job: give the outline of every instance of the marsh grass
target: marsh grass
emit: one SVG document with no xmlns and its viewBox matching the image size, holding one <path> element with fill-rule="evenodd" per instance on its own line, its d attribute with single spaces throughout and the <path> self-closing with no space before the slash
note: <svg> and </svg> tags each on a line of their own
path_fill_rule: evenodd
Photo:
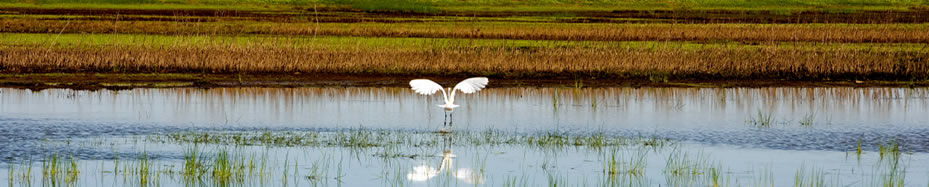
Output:
<svg viewBox="0 0 929 187">
<path fill-rule="evenodd" d="M 744 185 L 738 179 L 749 179 L 753 186 L 774 186 L 774 176 L 770 169 L 749 170 L 753 177 L 732 176 L 732 172 L 724 172 L 722 164 L 712 162 L 702 152 L 696 153 L 684 151 L 679 147 L 673 146 L 669 149 L 653 150 L 651 145 L 641 143 L 661 139 L 653 138 L 629 139 L 627 144 L 617 144 L 616 138 L 604 133 L 576 134 L 557 132 L 519 135 L 492 129 L 476 132 L 458 132 L 452 135 L 404 131 L 363 129 L 363 133 L 349 131 L 319 132 L 309 133 L 298 131 L 196 132 L 185 135 L 153 135 L 142 138 L 127 138 L 127 142 L 134 141 L 189 145 L 184 153 L 182 171 L 175 172 L 169 167 L 158 167 L 162 162 L 145 152 L 132 157 L 122 167 L 123 178 L 133 184 L 155 186 L 172 179 L 161 178 L 182 175 L 184 184 L 192 186 L 246 186 L 256 179 L 261 182 L 280 180 L 275 184 L 326 186 L 332 186 L 331 181 L 342 182 L 340 178 L 345 175 L 341 158 L 337 162 L 329 153 L 312 159 L 295 157 L 290 153 L 283 157 L 283 163 L 268 163 L 267 159 L 281 159 L 270 155 L 250 154 L 250 150 L 282 147 L 299 148 L 312 147 L 308 151 L 322 151 L 332 148 L 364 152 L 358 155 L 371 156 L 371 152 L 387 155 L 400 155 L 409 149 L 429 149 L 442 147 L 447 144 L 432 142 L 439 141 L 462 142 L 453 147 L 486 146 L 501 146 L 508 149 L 513 146 L 531 149 L 538 148 L 537 152 L 545 154 L 541 168 L 545 173 L 537 178 L 542 180 L 531 182 L 525 177 L 508 177 L 501 180 L 490 177 L 488 185 L 521 186 L 553 185 L 562 186 L 588 186 L 592 185 L 613 186 L 655 186 L 649 181 L 654 179 L 647 170 L 652 152 L 664 156 L 664 169 L 659 172 L 669 186 L 732 186 L 729 180 L 736 179 L 736 186 Z M 872 186 L 906 186 L 906 168 L 899 142 L 888 141 L 884 143 L 885 155 L 873 169 L 871 182 Z M 602 172 L 600 184 L 593 184 L 586 178 L 579 178 L 559 172 L 563 169 L 555 158 L 564 151 L 587 151 L 598 155 Z M 820 168 L 801 166 L 790 181 L 788 175 L 786 184 L 798 186 L 827 186 L 839 183 L 837 174 L 831 174 Z M 410 169 L 403 164 L 408 158 L 398 157 L 378 157 L 384 160 L 384 173 L 379 178 L 387 185 L 405 186 L 410 184 L 404 176 Z M 59 165 L 43 164 L 44 170 L 66 171 L 70 168 L 77 168 L 76 159 L 63 159 L 59 156 L 49 156 L 46 163 L 64 163 Z M 352 142 L 350 136 L 367 137 L 387 144 L 361 148 L 348 143 L 343 146 L 327 142 Z M 483 176 L 488 160 L 487 154 L 478 150 L 470 164 Z M 528 145 L 515 137 L 535 137 L 534 141 L 545 141 L 544 145 Z M 438 185 L 456 185 L 452 173 L 448 172 L 445 181 L 436 181 Z M 201 142 L 195 143 L 169 140 L 163 137 L 187 137 Z M 24 171 L 25 167 L 9 171 L 11 176 Z M 828 176 L 836 176 L 834 183 L 826 184 Z M 473 145 L 459 140 L 469 140 L 482 143 Z M 267 179 L 259 173 L 276 173 Z M 286 136 L 314 136 L 313 141 L 306 137 L 294 138 Z M 210 138 L 193 135 L 207 133 Z M 508 144 L 496 144 L 491 142 L 511 142 Z M 336 174 L 329 173 L 337 166 Z M 308 145 L 299 142 L 317 142 Z M 330 147 L 321 150 L 313 147 Z M 573 150 L 564 148 L 578 148 L 584 150 Z M 778 183 L 786 181 L 778 178 Z M 60 180 L 62 185 L 68 180 Z"/>
<path fill-rule="evenodd" d="M 201 180 L 203 175 L 207 170 L 205 162 L 205 157 L 200 151 L 199 146 L 195 144 L 195 145 L 187 149 L 184 154 L 184 158 L 183 175 L 185 180 L 190 181 L 197 181 Z"/>
<path fill-rule="evenodd" d="M 666 179 L 668 183 L 677 186 L 711 185 L 721 185 L 719 170 L 720 164 L 715 165 L 710 162 L 702 151 L 694 154 L 680 150 L 680 148 L 675 148 L 669 153 L 665 163 L 664 172 Z"/>
<path fill-rule="evenodd" d="M 710 184 L 709 186 L 717 187 L 722 186 L 731 186 L 731 176 L 728 176 L 729 171 L 723 172 L 722 169 L 722 164 L 718 163 L 717 163 L 715 167 L 711 167 L 707 169 L 708 173 L 707 174 L 709 178 Z"/>
<path fill-rule="evenodd" d="M 297 131 L 273 132 L 269 131 L 259 132 L 186 132 L 147 136 L 147 140 L 157 142 L 164 142 L 248 146 L 270 146 L 293 147 L 298 146 L 321 147 L 342 147 L 356 149 L 382 148 L 379 155 L 388 157 L 409 156 L 397 153 L 396 149 L 399 145 L 419 147 L 424 146 L 435 146 L 445 138 L 451 138 L 450 142 L 464 142 L 458 146 L 483 146 L 522 145 L 542 149 L 556 150 L 572 147 L 596 150 L 605 147 L 632 146 L 638 146 L 660 148 L 676 144 L 670 139 L 655 137 L 633 137 L 609 136 L 602 132 L 585 134 L 568 134 L 564 132 L 555 131 L 537 134 L 519 134 L 502 132 L 498 130 L 488 130 L 480 132 L 456 132 L 455 136 L 445 137 L 423 132 L 413 132 L 389 130 L 356 129 L 330 132 Z"/>
<path fill-rule="evenodd" d="M 528 177 L 524 176 L 520 177 L 512 176 L 507 176 L 502 180 L 504 181 L 502 185 L 502 186 L 507 187 L 528 187 L 530 183 Z"/>
<path fill-rule="evenodd" d="M 805 166 L 801 166 L 797 171 L 795 175 L 794 186 L 797 187 L 822 187 L 826 186 L 826 175 L 822 169 L 818 169 L 814 167 L 806 168 Z"/>
<path fill-rule="evenodd" d="M 886 155 L 887 156 L 891 157 L 891 159 L 897 159 L 903 152 L 902 150 L 901 152 L 901 147 L 900 143 L 896 140 L 891 140 L 884 143 L 879 143 L 878 147 L 878 151 L 880 158 L 880 159 L 884 159 Z"/>
<path fill-rule="evenodd" d="M 906 164 L 901 164 L 901 159 L 898 154 L 898 156 L 894 156 L 890 159 L 882 160 L 878 161 L 879 163 L 875 165 L 873 172 L 877 174 L 871 176 L 878 179 L 872 179 L 872 186 L 895 187 L 901 187 L 906 186 Z"/>
<path fill-rule="evenodd" d="M 158 181 L 152 179 L 152 173 L 157 170 L 152 168 L 152 161 L 148 153 L 144 153 L 138 158 L 136 167 L 137 168 L 130 172 L 139 177 L 139 181 L 138 181 L 140 185 L 145 186 Z"/>
<path fill-rule="evenodd" d="M 603 171 L 609 182 L 615 182 L 618 177 L 624 177 L 624 175 L 633 176 L 643 176 L 645 173 L 645 169 L 647 165 L 648 150 L 640 149 L 631 152 L 627 159 L 624 151 L 613 148 L 608 153 L 604 153 L 603 158 Z"/>
<path fill-rule="evenodd" d="M 77 161 L 73 155 L 67 158 L 57 153 L 48 154 L 41 162 L 43 185 L 60 186 L 67 186 L 74 185 L 79 178 L 81 170 L 78 166 Z"/>
<path fill-rule="evenodd" d="M 917 44 L 929 42 L 929 35 L 924 33 L 926 26 L 919 24 L 707 24 L 676 24 L 658 23 L 636 24 L 595 23 L 555 23 L 551 20 L 537 17 L 528 17 L 532 23 L 526 23 L 527 16 L 501 20 L 496 18 L 477 20 L 459 20 L 441 17 L 430 19 L 419 17 L 384 18 L 380 16 L 369 19 L 389 21 L 394 23 L 363 22 L 359 23 L 338 23 L 294 22 L 290 19 L 276 20 L 284 23 L 267 24 L 267 22 L 249 20 L 241 21 L 223 21 L 215 17 L 205 17 L 201 19 L 216 21 L 196 23 L 174 21 L 177 17 L 165 17 L 165 21 L 123 22 L 116 20 L 103 21 L 89 20 L 51 20 L 45 17 L 31 16 L 23 18 L 0 20 L 0 25 L 6 25 L 0 31 L 11 33 L 43 33 L 52 34 L 89 33 L 142 34 L 157 35 L 170 34 L 182 36 L 219 36 L 259 34 L 297 36 L 338 36 L 416 38 L 496 39 L 517 40 L 608 41 L 692 41 L 705 44 L 730 41 L 760 44 L 770 42 L 815 42 L 820 44 L 863 43 L 906 43 Z M 358 19 L 351 17 L 334 17 L 336 22 L 348 19 Z M 113 18 L 102 16 L 97 18 L 105 20 Z"/>
<path fill-rule="evenodd" d="M 296 46 L 286 43 L 300 43 L 290 42 L 260 44 L 220 44 L 155 47 L 130 47 L 122 45 L 86 46 L 13 45 L 4 47 L 5 54 L 0 55 L 0 63 L 8 73 L 77 72 L 122 73 L 186 73 L 219 74 L 305 73 L 332 73 L 390 75 L 429 75 L 448 76 L 467 75 L 502 76 L 524 78 L 540 78 L 560 76 L 580 76 L 598 78 L 622 78 L 642 80 L 653 79 L 655 75 L 662 75 L 660 82 L 667 80 L 769 79 L 806 80 L 848 80 L 852 79 L 921 81 L 929 78 L 929 65 L 920 62 L 929 56 L 925 51 L 879 50 L 881 46 L 865 48 L 845 47 L 806 48 L 785 46 L 757 46 L 735 47 L 724 45 L 697 45 L 692 48 L 672 44 L 654 43 L 650 45 L 600 48 L 570 47 L 535 47 L 530 51 L 513 50 L 521 47 L 505 44 L 476 47 L 452 43 L 444 47 L 428 47 L 422 48 L 345 46 L 344 50 L 337 46 Z M 807 58 L 811 56 L 823 58 Z"/>
<path fill-rule="evenodd" d="M 859 159 L 860 159 L 862 152 L 863 152 L 862 147 L 862 140 L 860 139 L 858 139 L 856 147 L 856 154 Z"/>
<path fill-rule="evenodd" d="M 8 164 L 9 173 L 9 186 L 32 186 L 33 163 L 34 161 L 30 158 L 26 157 L 18 161 L 11 159 Z"/>
<path fill-rule="evenodd" d="M 772 127 L 775 122 L 773 119 L 773 114 L 769 113 L 765 113 L 760 110 L 758 110 L 757 115 L 756 117 L 753 117 L 747 120 L 746 119 L 746 123 L 752 126 L 762 128 L 768 128 Z"/>
<path fill-rule="evenodd" d="M 806 114 L 808 115 L 804 115 L 804 116 L 799 122 L 800 126 L 807 127 L 812 127 L 814 122 L 815 116 L 815 114 Z"/>
<path fill-rule="evenodd" d="M 771 168 L 770 167 L 766 167 L 762 169 L 760 170 L 762 171 L 757 171 L 753 172 L 754 176 L 753 175 L 754 183 L 752 186 L 761 187 L 775 187 L 775 181 L 774 174 Z"/>
</svg>

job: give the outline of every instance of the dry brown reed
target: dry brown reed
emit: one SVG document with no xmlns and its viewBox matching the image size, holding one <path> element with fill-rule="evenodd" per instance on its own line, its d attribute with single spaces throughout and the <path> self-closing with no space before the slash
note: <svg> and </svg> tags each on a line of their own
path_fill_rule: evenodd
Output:
<svg viewBox="0 0 929 187">
<path fill-rule="evenodd" d="M 723 41 L 836 42 L 907 43 L 929 43 L 929 28 L 924 25 L 904 24 L 848 25 L 838 24 L 823 24 L 819 25 L 793 24 L 780 25 L 776 24 L 610 24 L 534 23 L 490 22 L 466 24 L 462 23 L 369 23 L 280 23 L 270 24 L 266 22 L 232 21 L 207 23 L 163 21 L 78 21 L 25 19 L 0 19 L 0 32 L 39 33 L 115 33 L 189 35 L 217 34 L 228 35 L 251 34 L 306 35 L 333 36 L 456 38 L 493 39 L 555 40 L 632 41 Z"/>
<path fill-rule="evenodd" d="M 182 73 L 339 73 L 385 75 L 435 75 L 444 76 L 477 75 L 509 77 L 567 77 L 646 78 L 653 81 L 682 80 L 771 79 L 806 80 L 924 80 L 929 77 L 929 53 L 923 52 L 842 48 L 803 49 L 776 47 L 745 48 L 733 47 L 720 47 L 696 49 L 686 49 L 670 47 L 589 49 L 585 48 L 557 48 L 517 49 L 500 47 L 425 49 L 420 50 L 384 48 L 330 49 L 230 45 L 220 46 L 150 48 L 138 47 L 131 48 L 116 46 L 87 47 L 9 46 L 0 51 L 0 69 L 7 73 L 68 72 L 159 73 L 173 72 Z"/>
</svg>

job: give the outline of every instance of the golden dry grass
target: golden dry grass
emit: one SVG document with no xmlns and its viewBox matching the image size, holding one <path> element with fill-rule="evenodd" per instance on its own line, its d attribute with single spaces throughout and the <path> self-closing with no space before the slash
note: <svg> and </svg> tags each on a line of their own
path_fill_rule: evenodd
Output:
<svg viewBox="0 0 929 187">
<path fill-rule="evenodd" d="M 338 50 L 319 48 L 296 48 L 265 46 L 218 46 L 156 48 L 108 46 L 87 48 L 64 48 L 44 46 L 9 46 L 0 51 L 0 68 L 6 73 L 78 72 L 145 73 L 164 73 L 168 72 L 189 73 L 337 73 L 384 75 L 478 75 L 508 77 L 553 77 L 646 78 L 654 81 L 679 80 L 774 79 L 805 80 L 867 80 L 924 80 L 929 77 L 929 52 L 879 51 L 866 49 L 838 48 L 808 49 L 765 47 L 752 49 L 723 47 L 694 49 L 666 47 L 644 49 L 636 48 L 587 49 L 583 48 L 555 48 L 521 49 L 487 47 L 475 48 L 455 48 L 418 50 L 385 48 L 375 49 L 363 48 Z"/>
<path fill-rule="evenodd" d="M 234 21 L 205 23 L 162 21 L 134 21 L 130 22 L 110 21 L 75 21 L 24 19 L 0 19 L 0 32 L 23 33 L 120 33 L 143 34 L 188 35 L 229 35 L 252 34 L 389 37 L 467 38 L 480 39 L 495 39 L 601 41 L 714 41 L 721 40 L 740 41 L 841 42 L 896 43 L 929 43 L 929 26 L 918 24 L 885 24 L 863 25 L 825 24 L 787 24 L 783 25 L 775 24 L 581 24 L 559 23 L 496 23 L 492 22 L 478 23 L 366 23 L 279 23 L 271 24 L 264 22 Z"/>
</svg>

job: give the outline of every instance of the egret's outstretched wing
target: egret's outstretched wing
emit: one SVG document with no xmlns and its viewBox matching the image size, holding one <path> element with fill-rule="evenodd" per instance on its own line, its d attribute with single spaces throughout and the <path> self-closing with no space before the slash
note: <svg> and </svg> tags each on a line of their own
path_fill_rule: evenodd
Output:
<svg viewBox="0 0 929 187">
<path fill-rule="evenodd" d="M 442 90 L 442 86 L 430 80 L 426 79 L 417 79 L 410 81 L 410 85 L 415 92 L 420 94 L 427 95 L 431 95 L 440 90 Z"/>
<path fill-rule="evenodd" d="M 474 78 L 469 78 L 457 84 L 454 88 L 455 90 L 459 90 L 464 93 L 471 94 L 469 93 L 474 93 L 481 90 L 482 89 L 488 84 L 489 80 L 485 77 L 472 77 Z"/>
</svg>

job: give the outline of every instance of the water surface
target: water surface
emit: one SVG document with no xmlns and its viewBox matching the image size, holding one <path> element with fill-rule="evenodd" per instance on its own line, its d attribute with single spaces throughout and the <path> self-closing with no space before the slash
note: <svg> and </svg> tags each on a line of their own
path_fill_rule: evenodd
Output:
<svg viewBox="0 0 929 187">
<path fill-rule="evenodd" d="M 559 183 L 578 185 L 615 185 L 619 178 L 623 184 L 665 185 L 710 184 L 708 169 L 718 170 L 730 185 L 793 184 L 799 171 L 820 171 L 830 184 L 853 185 L 886 184 L 888 174 L 894 174 L 899 168 L 886 169 L 890 159 L 880 151 L 897 144 L 903 153 L 897 158 L 906 172 L 905 185 L 925 186 L 929 178 L 929 89 L 921 88 L 509 88 L 490 88 L 474 94 L 460 95 L 456 101 L 461 105 L 447 119 L 439 97 L 418 95 L 406 88 L 173 88 L 102 91 L 0 89 L 0 153 L 6 165 L 14 167 L 23 160 L 37 160 L 50 153 L 75 156 L 84 170 L 82 179 L 76 183 L 94 186 L 123 178 L 107 175 L 122 169 L 106 169 L 118 158 L 150 157 L 177 170 L 191 144 L 179 142 L 156 142 L 149 139 L 173 133 L 200 132 L 218 133 L 305 132 L 328 134 L 353 131 L 390 132 L 398 136 L 434 141 L 434 145 L 410 145 L 402 144 L 361 149 L 335 146 L 264 146 L 202 145 L 205 153 L 210 154 L 225 150 L 296 162 L 288 184 L 403 185 L 469 185 L 473 183 L 493 186 L 514 183 L 532 186 Z M 580 146 L 539 149 L 525 145 L 475 145 L 454 135 L 500 131 L 503 137 L 604 136 L 660 139 L 670 141 L 669 146 L 609 146 L 605 148 Z M 627 165 L 640 157 L 646 163 L 642 175 L 606 175 L 604 164 L 617 156 Z M 682 160 L 703 171 L 684 175 L 675 174 L 667 164 Z M 161 179 L 159 185 L 185 185 L 190 181 Z M 248 180 L 284 185 L 284 179 Z M 276 163 L 275 173 L 294 163 Z M 453 134 L 431 133 L 445 128 L 452 128 Z M 386 152 L 401 156 L 392 157 L 376 156 Z M 321 169 L 331 176 L 318 177 Z M 863 154 L 858 155 L 859 141 Z"/>
</svg>

